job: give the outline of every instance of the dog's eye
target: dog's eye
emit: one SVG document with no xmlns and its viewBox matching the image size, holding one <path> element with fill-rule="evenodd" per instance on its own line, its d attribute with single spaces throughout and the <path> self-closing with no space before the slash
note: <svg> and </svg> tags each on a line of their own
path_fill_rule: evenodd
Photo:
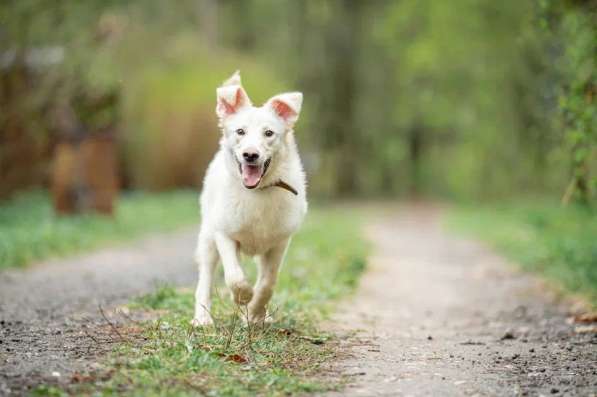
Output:
<svg viewBox="0 0 597 397">
<path fill-rule="evenodd" d="M 245 130 L 241 128 L 240 128 L 236 130 L 236 134 L 241 136 L 244 135 L 245 135 Z"/>
<path fill-rule="evenodd" d="M 272 137 L 274 134 L 275 133 L 271 130 L 266 130 L 264 133 L 266 137 Z"/>
</svg>

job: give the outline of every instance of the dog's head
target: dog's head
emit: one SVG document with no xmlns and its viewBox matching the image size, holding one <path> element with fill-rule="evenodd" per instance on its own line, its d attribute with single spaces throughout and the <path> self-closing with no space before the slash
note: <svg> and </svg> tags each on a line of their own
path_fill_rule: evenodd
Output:
<svg viewBox="0 0 597 397">
<path fill-rule="evenodd" d="M 240 177 L 244 186 L 249 189 L 257 188 L 271 164 L 273 159 L 285 144 L 287 134 L 292 132 L 293 127 L 298 118 L 302 103 L 302 93 L 296 92 L 279 94 L 271 98 L 261 107 L 254 107 L 241 84 L 240 74 L 237 72 L 217 89 L 217 104 L 216 111 L 223 134 L 222 144 L 229 150 L 237 164 Z"/>
</svg>

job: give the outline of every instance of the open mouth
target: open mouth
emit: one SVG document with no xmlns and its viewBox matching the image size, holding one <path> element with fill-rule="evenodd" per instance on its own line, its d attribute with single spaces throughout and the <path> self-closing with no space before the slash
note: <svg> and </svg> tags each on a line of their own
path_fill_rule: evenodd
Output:
<svg viewBox="0 0 597 397">
<path fill-rule="evenodd" d="M 271 161 L 271 157 L 262 164 L 257 164 L 239 163 L 239 172 L 240 172 L 244 187 L 249 189 L 253 189 L 257 187 L 261 181 L 267 170 Z"/>
</svg>

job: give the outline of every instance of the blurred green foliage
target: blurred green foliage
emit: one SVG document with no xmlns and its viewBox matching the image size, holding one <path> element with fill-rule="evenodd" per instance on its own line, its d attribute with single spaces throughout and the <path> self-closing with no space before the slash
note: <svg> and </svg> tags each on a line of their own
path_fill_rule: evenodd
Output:
<svg viewBox="0 0 597 397">
<path fill-rule="evenodd" d="M 217 144 L 218 134 L 213 109 L 216 86 L 236 69 L 241 69 L 250 95 L 261 101 L 281 90 L 304 90 L 305 104 L 297 134 L 314 196 L 358 195 L 428 196 L 481 200 L 535 194 L 588 202 L 594 198 L 597 165 L 595 143 L 595 70 L 596 4 L 594 0 L 474 1 L 397 1 L 181 0 L 174 4 L 157 0 L 67 2 L 42 0 L 12 1 L 0 5 L 0 49 L 5 54 L 55 46 L 64 49 L 64 62 L 37 70 L 34 92 L 42 96 L 36 103 L 73 98 L 73 91 L 117 89 L 122 95 L 121 146 L 125 186 L 159 189 L 197 185 Z M 23 112 L 40 113 L 40 107 L 23 107 Z M 39 128 L 44 118 L 29 117 Z"/>
<path fill-rule="evenodd" d="M 559 60 L 559 69 L 562 74 L 562 83 L 559 104 L 566 131 L 566 143 L 571 154 L 572 170 L 572 179 L 563 199 L 565 203 L 572 199 L 583 204 L 588 204 L 597 188 L 597 176 L 593 170 L 596 162 L 595 154 L 597 143 L 597 1 L 573 1 L 569 0 L 560 2 L 541 0 L 540 4 L 542 12 L 542 22 L 559 44 L 562 56 Z"/>
<path fill-rule="evenodd" d="M 560 207 L 538 201 L 526 203 L 509 204 L 487 207 L 464 207 L 454 210 L 447 219 L 450 225 L 462 231 L 484 239 L 500 251 L 505 253 L 525 269 L 539 273 L 571 292 L 583 294 L 589 298 L 593 305 L 597 305 L 597 211 L 580 206 Z"/>
<path fill-rule="evenodd" d="M 184 225 L 196 224 L 199 218 L 196 193 L 191 191 L 174 191 L 156 194 L 128 193 L 121 198 L 116 214 L 113 218 L 99 215 L 80 215 L 68 217 L 56 216 L 53 212 L 50 200 L 46 193 L 34 192 L 18 195 L 11 201 L 0 206 L 0 269 L 11 266 L 22 266 L 34 261 L 71 254 L 103 245 L 128 240 L 151 232 L 172 230 Z"/>
<path fill-rule="evenodd" d="M 577 71 L 568 68 L 564 51 L 575 45 L 573 40 L 595 34 L 595 23 L 586 23 L 582 31 L 571 33 L 571 37 L 555 34 L 542 27 L 543 11 L 539 2 L 504 1 L 500 2 L 462 0 L 450 2 L 424 1 L 388 1 L 366 2 L 338 0 L 322 2 L 287 2 L 279 9 L 266 2 L 252 2 L 254 8 L 275 8 L 263 14 L 273 16 L 272 23 L 283 21 L 285 35 L 261 36 L 247 43 L 238 39 L 225 42 L 246 53 L 257 54 L 285 51 L 286 70 L 306 92 L 306 112 L 312 116 L 299 132 L 299 140 L 308 153 L 307 162 L 312 191 L 328 195 L 385 195 L 436 196 L 460 199 L 491 199 L 540 193 L 560 198 L 575 171 L 558 103 Z M 593 143 L 586 148 L 584 166 L 587 174 L 595 175 L 595 147 Z M 594 68 L 594 41 L 584 48 L 585 66 Z M 594 2 L 586 2 L 587 21 L 591 21 Z M 571 8 L 564 7 L 564 14 L 576 12 Z M 586 107 L 595 108 L 591 101 Z"/>
</svg>

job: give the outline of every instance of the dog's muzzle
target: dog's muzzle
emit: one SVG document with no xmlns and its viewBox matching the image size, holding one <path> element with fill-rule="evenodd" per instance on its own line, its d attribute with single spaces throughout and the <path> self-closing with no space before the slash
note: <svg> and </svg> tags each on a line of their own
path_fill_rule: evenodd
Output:
<svg viewBox="0 0 597 397">
<path fill-rule="evenodd" d="M 269 167 L 271 162 L 271 158 L 268 158 L 264 163 L 260 164 L 255 164 L 247 162 L 241 162 L 237 160 L 239 166 L 239 170 L 244 187 L 249 189 L 253 189 L 258 186 Z"/>
</svg>

